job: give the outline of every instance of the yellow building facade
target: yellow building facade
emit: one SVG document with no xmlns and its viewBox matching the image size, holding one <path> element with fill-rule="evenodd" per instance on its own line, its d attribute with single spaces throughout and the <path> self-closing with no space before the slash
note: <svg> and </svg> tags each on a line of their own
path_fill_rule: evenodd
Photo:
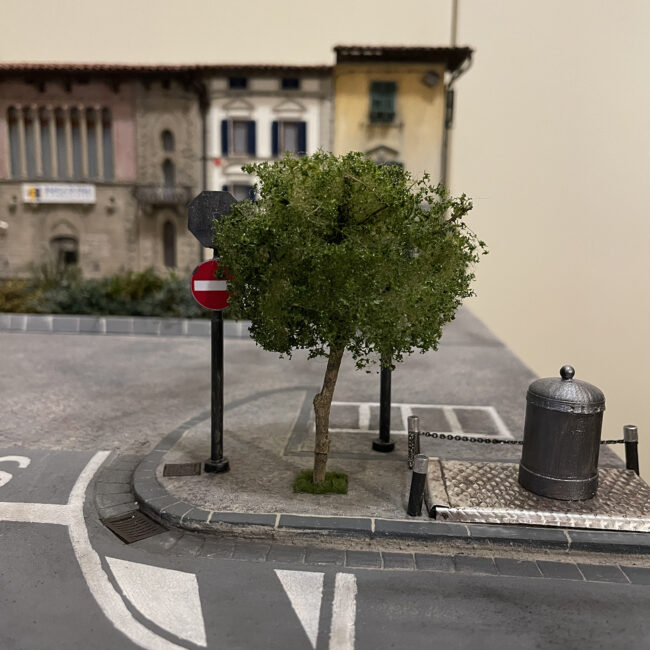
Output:
<svg viewBox="0 0 650 650">
<path fill-rule="evenodd" d="M 371 47 L 337 46 L 334 73 L 334 152 L 339 155 L 349 151 L 362 151 L 378 163 L 402 165 L 417 177 L 428 171 L 434 181 L 444 178 L 448 127 L 452 124 L 453 96 L 450 87 L 455 79 L 469 65 L 472 51 L 468 48 Z"/>
</svg>

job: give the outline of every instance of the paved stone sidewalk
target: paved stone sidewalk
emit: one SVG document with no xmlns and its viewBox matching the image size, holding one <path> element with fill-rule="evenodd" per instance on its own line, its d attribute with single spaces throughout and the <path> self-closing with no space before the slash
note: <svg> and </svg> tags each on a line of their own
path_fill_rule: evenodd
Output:
<svg viewBox="0 0 650 650">
<path fill-rule="evenodd" d="M 416 550 L 400 551 L 380 548 L 367 550 L 350 538 L 324 538 L 305 540 L 298 538 L 291 544 L 236 535 L 238 529 L 230 529 L 229 534 L 202 534 L 173 527 L 159 534 L 135 543 L 133 547 L 156 553 L 282 564 L 303 564 L 307 567 L 339 567 L 396 571 L 418 571 L 501 576 L 508 577 L 560 579 L 580 581 L 644 585 L 650 584 L 650 562 L 647 557 L 638 556 L 611 562 L 611 556 L 583 553 L 574 561 L 568 556 L 561 555 L 569 547 L 546 545 L 546 552 L 539 547 L 528 548 L 526 554 L 513 552 L 507 545 L 507 539 L 498 538 L 496 527 L 486 527 L 484 540 L 492 543 L 482 548 L 469 547 L 464 551 L 451 546 L 446 554 L 426 552 L 426 536 L 421 538 L 421 543 L 411 541 Z M 142 459 L 135 456 L 116 458 L 97 478 L 95 500 L 101 517 L 106 518 L 131 511 L 139 506 L 131 490 L 129 477 Z M 480 541 L 479 536 L 474 536 L 472 541 Z M 400 536 L 403 542 L 408 536 Z M 583 545 L 587 551 L 592 547 Z M 345 544 L 352 548 L 342 548 Z"/>
</svg>

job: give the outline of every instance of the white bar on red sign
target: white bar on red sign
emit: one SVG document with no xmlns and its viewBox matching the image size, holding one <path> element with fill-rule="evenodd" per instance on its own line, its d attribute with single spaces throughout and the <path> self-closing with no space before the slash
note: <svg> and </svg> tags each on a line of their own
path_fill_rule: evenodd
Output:
<svg viewBox="0 0 650 650">
<path fill-rule="evenodd" d="M 227 291 L 227 281 L 223 280 L 216 280 L 212 281 L 202 280 L 194 280 L 194 291 Z"/>
</svg>

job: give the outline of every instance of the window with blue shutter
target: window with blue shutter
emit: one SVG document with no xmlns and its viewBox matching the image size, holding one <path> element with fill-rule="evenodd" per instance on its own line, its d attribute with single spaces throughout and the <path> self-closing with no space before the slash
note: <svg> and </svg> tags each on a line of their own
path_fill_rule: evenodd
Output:
<svg viewBox="0 0 650 650">
<path fill-rule="evenodd" d="M 307 124 L 303 121 L 284 121 L 280 122 L 274 122 L 272 126 L 272 142 L 273 156 L 287 152 L 293 153 L 299 155 L 305 155 L 307 148 L 306 136 Z"/>
<path fill-rule="evenodd" d="M 272 124 L 271 134 L 272 148 L 272 156 L 278 156 L 279 152 L 279 121 L 273 121 Z"/>
<path fill-rule="evenodd" d="M 252 121 L 248 121 L 248 132 L 247 145 L 248 143 L 247 152 L 250 155 L 255 156 L 256 152 L 256 124 L 254 120 L 250 120 Z"/>
<path fill-rule="evenodd" d="M 396 92 L 397 86 L 396 82 L 380 81 L 371 82 L 370 93 L 370 113 L 369 117 L 371 123 L 390 123 L 394 121 L 396 113 Z"/>
<path fill-rule="evenodd" d="M 255 154 L 255 122 L 246 120 L 222 120 L 222 154 L 225 156 L 245 156 Z"/>
<path fill-rule="evenodd" d="M 306 130 L 306 122 L 298 122 L 298 149 L 297 154 L 303 155 L 307 153 Z"/>
<path fill-rule="evenodd" d="M 227 156 L 229 152 L 228 139 L 228 120 L 222 120 L 221 125 L 221 150 L 223 156 Z"/>
</svg>

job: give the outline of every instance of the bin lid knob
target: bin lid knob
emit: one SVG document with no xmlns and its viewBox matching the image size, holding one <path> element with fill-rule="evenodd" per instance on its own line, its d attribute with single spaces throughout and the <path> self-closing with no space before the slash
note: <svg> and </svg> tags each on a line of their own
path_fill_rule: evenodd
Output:
<svg viewBox="0 0 650 650">
<path fill-rule="evenodd" d="M 570 365 L 564 365 L 560 370 L 560 374 L 563 380 L 570 380 L 574 377 L 575 373 L 575 369 Z"/>
</svg>

